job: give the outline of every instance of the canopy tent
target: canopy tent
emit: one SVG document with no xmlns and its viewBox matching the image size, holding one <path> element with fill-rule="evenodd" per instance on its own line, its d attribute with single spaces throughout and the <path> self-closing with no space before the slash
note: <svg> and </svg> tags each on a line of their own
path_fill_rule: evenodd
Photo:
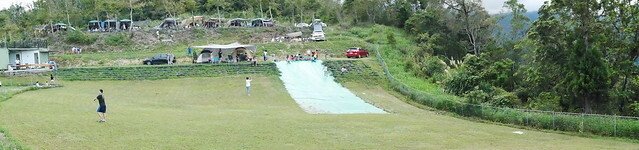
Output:
<svg viewBox="0 0 639 150">
<path fill-rule="evenodd" d="M 222 61 L 231 62 L 247 60 L 247 59 L 252 57 L 256 50 L 256 45 L 244 45 L 236 42 L 231 44 L 225 45 L 213 44 L 201 46 L 195 46 L 192 48 L 203 49 L 195 62 L 199 63 Z M 218 52 L 218 55 L 214 54 Z M 225 59 L 224 56 L 228 56 Z"/>
<path fill-rule="evenodd" d="M 181 22 L 181 26 L 186 27 L 191 27 L 202 26 L 204 23 L 204 17 L 202 16 L 194 16 L 185 19 Z"/>
<path fill-rule="evenodd" d="M 229 26 L 235 26 L 240 27 L 247 26 L 249 21 L 251 20 L 240 18 L 236 18 L 229 21 Z"/>
<path fill-rule="evenodd" d="M 67 24 L 61 23 L 58 23 L 54 24 L 52 28 L 53 30 L 53 32 L 60 31 L 67 31 L 67 29 L 75 30 L 75 28 L 71 27 L 70 28 Z"/>
<path fill-rule="evenodd" d="M 273 25 L 273 24 L 272 20 L 265 19 L 261 18 L 259 18 L 251 20 L 251 25 L 254 27 L 272 27 Z"/>
<path fill-rule="evenodd" d="M 118 29 L 123 30 L 129 30 L 127 29 L 131 28 L 132 24 L 132 20 L 126 19 L 121 20 L 119 22 Z"/>
<path fill-rule="evenodd" d="M 118 21 L 117 20 L 113 20 L 112 19 L 104 21 L 104 26 L 107 31 L 112 31 L 117 30 L 118 25 Z"/>
<path fill-rule="evenodd" d="M 169 29 L 177 27 L 178 23 L 177 25 L 177 20 L 173 18 L 166 18 L 160 25 L 155 28 L 158 29 Z"/>
<path fill-rule="evenodd" d="M 310 27 L 310 25 L 306 23 L 299 23 L 294 26 L 300 28 Z"/>
<path fill-rule="evenodd" d="M 207 20 L 204 23 L 204 27 L 207 28 L 216 28 L 220 26 L 222 22 L 223 22 L 221 18 L 211 18 Z"/>
<path fill-rule="evenodd" d="M 88 22 L 88 30 L 91 31 L 97 31 L 102 29 L 103 28 L 100 21 L 96 20 L 92 20 Z"/>
<path fill-rule="evenodd" d="M 312 23 L 311 24 L 314 32 L 315 31 L 323 31 L 323 27 L 326 26 L 320 19 L 314 19 Z"/>
</svg>

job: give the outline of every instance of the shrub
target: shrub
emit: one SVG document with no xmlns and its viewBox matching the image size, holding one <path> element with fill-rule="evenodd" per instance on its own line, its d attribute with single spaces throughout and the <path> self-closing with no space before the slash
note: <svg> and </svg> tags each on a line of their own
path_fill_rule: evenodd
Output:
<svg viewBox="0 0 639 150">
<path fill-rule="evenodd" d="M 508 92 L 501 88 L 497 87 L 492 87 L 496 90 L 494 90 L 494 95 L 489 101 L 489 102 L 492 106 L 503 107 L 515 107 L 519 105 L 520 103 L 520 101 L 516 95 L 510 92 Z"/>
<path fill-rule="evenodd" d="M 66 42 L 70 43 L 77 44 L 89 45 L 95 43 L 95 42 L 97 39 L 98 38 L 92 35 L 86 34 L 82 32 L 78 31 L 69 31 L 66 37 Z"/>
<path fill-rule="evenodd" d="M 395 38 L 394 33 L 390 32 L 385 33 L 387 34 L 387 40 L 388 44 L 392 45 L 390 46 L 395 46 L 397 42 Z"/>
<path fill-rule="evenodd" d="M 545 92 L 543 92 L 529 102 L 528 108 L 535 109 L 535 110 L 554 111 L 561 111 L 561 107 L 560 104 L 561 100 L 559 96 L 555 93 Z"/>
<path fill-rule="evenodd" d="M 472 104 L 480 104 L 485 102 L 489 100 L 490 98 L 489 94 L 483 91 L 483 90 L 475 89 L 477 90 L 473 90 L 468 92 L 463 96 L 466 98 L 466 102 Z"/>
<path fill-rule="evenodd" d="M 131 44 L 132 42 L 130 38 L 124 33 L 120 33 L 122 34 L 117 34 L 108 36 L 105 40 L 105 43 L 110 46 L 127 45 Z"/>
<path fill-rule="evenodd" d="M 423 67 L 421 71 L 426 73 L 425 74 L 429 77 L 432 77 L 438 74 L 443 74 L 447 68 L 447 66 L 444 61 L 442 61 L 439 57 L 435 57 L 433 56 L 431 57 L 427 57 L 423 60 L 422 65 Z"/>
<path fill-rule="evenodd" d="M 463 70 L 459 70 L 452 74 L 452 76 L 444 81 L 444 90 L 450 93 L 457 95 L 462 95 L 467 92 L 471 90 L 476 86 L 479 85 L 479 76 L 475 76 L 468 73 L 467 71 Z"/>
<path fill-rule="evenodd" d="M 206 36 L 206 30 L 202 28 L 194 28 L 192 31 L 196 38 L 202 38 Z"/>
</svg>

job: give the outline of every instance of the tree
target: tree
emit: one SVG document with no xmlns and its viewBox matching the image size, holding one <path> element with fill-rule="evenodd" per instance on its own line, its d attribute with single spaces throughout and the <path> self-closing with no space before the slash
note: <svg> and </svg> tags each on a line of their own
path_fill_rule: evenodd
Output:
<svg viewBox="0 0 639 150">
<path fill-rule="evenodd" d="M 472 52 L 476 55 L 479 55 L 481 52 L 483 44 L 489 40 L 491 32 L 490 31 L 491 26 L 494 25 L 494 21 L 490 17 L 481 5 L 481 0 L 443 0 L 445 5 L 451 12 L 453 16 L 449 18 L 449 26 L 457 32 L 464 34 L 466 38 L 465 42 L 467 42 L 469 46 L 468 50 Z"/>
<path fill-rule="evenodd" d="M 606 41 L 600 33 L 606 30 L 603 26 L 600 20 L 601 4 L 595 0 L 574 1 L 560 0 L 555 0 L 551 3 L 546 3 L 542 8 L 540 12 L 540 19 L 535 24 L 531 38 L 537 41 L 539 47 L 534 53 L 537 65 L 538 72 L 544 72 L 556 74 L 559 82 L 553 87 L 566 101 L 568 109 L 575 109 L 574 106 L 586 113 L 593 113 L 593 107 L 607 104 L 607 95 L 610 89 L 610 72 L 609 67 L 603 56 L 602 50 L 605 49 L 601 43 Z M 552 72 L 545 68 L 555 68 Z M 596 107 L 601 111 L 604 107 Z"/>
<path fill-rule="evenodd" d="M 530 20 L 525 14 L 527 11 L 522 3 L 518 3 L 518 0 L 509 0 L 505 2 L 503 7 L 509 10 L 512 16 L 512 18 L 510 22 L 511 29 L 510 30 L 510 36 L 511 40 L 516 41 L 524 37 L 525 35 L 526 29 L 528 25 Z"/>
</svg>

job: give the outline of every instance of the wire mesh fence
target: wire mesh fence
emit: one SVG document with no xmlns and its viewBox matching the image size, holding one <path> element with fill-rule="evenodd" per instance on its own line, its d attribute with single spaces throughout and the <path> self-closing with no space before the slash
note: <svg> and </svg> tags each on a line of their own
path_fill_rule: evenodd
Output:
<svg viewBox="0 0 639 150">
<path fill-rule="evenodd" d="M 393 89 L 407 96 L 412 100 L 418 103 L 437 109 L 454 113 L 460 116 L 478 118 L 489 121 L 535 128 L 542 129 L 571 132 L 582 134 L 591 134 L 605 136 L 622 137 L 639 139 L 639 117 L 592 114 L 546 111 L 510 108 L 496 107 L 485 105 L 472 104 L 463 102 L 436 98 L 432 94 L 414 89 L 395 78 L 390 72 L 385 61 L 380 52 L 378 45 L 372 45 L 369 47 L 375 51 L 377 58 L 383 69 L 385 76 Z"/>
</svg>

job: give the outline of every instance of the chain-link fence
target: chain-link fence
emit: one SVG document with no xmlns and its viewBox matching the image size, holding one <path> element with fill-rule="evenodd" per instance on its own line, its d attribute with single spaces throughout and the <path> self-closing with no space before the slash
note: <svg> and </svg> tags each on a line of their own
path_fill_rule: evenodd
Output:
<svg viewBox="0 0 639 150">
<path fill-rule="evenodd" d="M 496 107 L 485 105 L 479 105 L 438 98 L 432 94 L 414 89 L 396 79 L 390 72 L 379 50 L 379 46 L 374 45 L 369 47 L 375 51 L 377 58 L 383 69 L 386 77 L 393 89 L 407 96 L 412 100 L 418 103 L 437 109 L 454 113 L 460 116 L 478 118 L 485 120 L 502 123 L 542 129 L 571 132 L 582 134 L 592 134 L 606 136 L 623 137 L 639 139 L 639 117 L 620 116 L 593 114 L 574 113 L 532 110 Z"/>
</svg>

